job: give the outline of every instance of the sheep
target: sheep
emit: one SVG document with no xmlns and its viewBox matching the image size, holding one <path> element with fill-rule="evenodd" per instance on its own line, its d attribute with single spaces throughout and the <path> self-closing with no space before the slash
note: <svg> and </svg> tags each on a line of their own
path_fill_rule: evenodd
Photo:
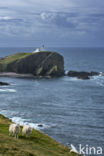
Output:
<svg viewBox="0 0 104 156">
<path fill-rule="evenodd" d="M 32 132 L 32 128 L 28 125 L 24 125 L 22 131 L 22 135 L 26 135 L 26 137 L 30 135 Z"/>
<path fill-rule="evenodd" d="M 16 136 L 14 137 L 18 139 L 18 135 L 20 132 L 20 126 L 17 124 L 11 124 L 9 127 L 9 133 L 10 137 L 12 135 Z"/>
</svg>

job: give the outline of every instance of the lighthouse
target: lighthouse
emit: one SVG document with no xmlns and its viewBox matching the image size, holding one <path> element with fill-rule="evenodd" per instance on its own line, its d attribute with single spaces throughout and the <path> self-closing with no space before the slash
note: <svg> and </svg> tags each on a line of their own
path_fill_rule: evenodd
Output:
<svg viewBox="0 0 104 156">
<path fill-rule="evenodd" d="M 33 52 L 33 53 L 38 52 L 46 51 L 45 46 L 43 44 L 42 47 L 38 48 L 36 48 Z"/>
</svg>

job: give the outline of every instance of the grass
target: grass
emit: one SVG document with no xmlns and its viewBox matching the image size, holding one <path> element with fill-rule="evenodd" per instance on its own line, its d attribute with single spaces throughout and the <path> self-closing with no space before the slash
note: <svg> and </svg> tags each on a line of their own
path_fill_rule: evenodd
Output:
<svg viewBox="0 0 104 156">
<path fill-rule="evenodd" d="M 29 53 L 17 53 L 6 57 L 2 59 L 0 59 L 0 64 L 6 64 L 11 63 L 18 60 L 22 59 L 30 55 L 35 54 L 31 52 L 27 52 Z M 41 53 L 45 52 L 47 51 L 44 51 Z M 53 51 L 53 53 L 54 53 L 54 52 Z"/>
<path fill-rule="evenodd" d="M 31 55 L 33 55 L 33 53 L 31 52 L 25 53 L 21 52 L 23 53 L 18 53 L 5 57 L 1 59 L 0 60 L 0 71 L 3 72 L 6 68 L 9 63 L 12 63 L 16 61 L 20 61 L 20 60 L 25 58 Z M 41 53 L 45 52 L 47 51 L 44 51 Z M 54 53 L 53 51 L 52 53 Z"/>
<path fill-rule="evenodd" d="M 10 63 L 14 62 L 18 60 L 19 62 L 19 60 L 24 58 L 28 56 L 34 54 L 32 53 L 16 53 L 16 54 L 8 56 L 3 59 L 0 60 L 1 69 L 4 69 L 8 63 Z"/>
<path fill-rule="evenodd" d="M 8 135 L 8 130 L 9 126 L 11 123 L 11 121 L 7 118 L 1 115 L 0 116 L 0 156 L 78 156 L 78 155 L 74 153 L 70 153 L 70 149 L 67 147 L 57 142 L 47 135 L 44 134 L 34 129 L 30 137 L 28 137 L 22 136 L 22 135 L 20 132 L 19 139 L 15 139 L 15 138 Z"/>
</svg>

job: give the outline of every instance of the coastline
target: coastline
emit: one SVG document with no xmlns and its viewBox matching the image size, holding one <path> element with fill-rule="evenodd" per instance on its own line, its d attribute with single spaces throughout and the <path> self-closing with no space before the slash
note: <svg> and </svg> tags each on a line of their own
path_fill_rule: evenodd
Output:
<svg viewBox="0 0 104 156">
<path fill-rule="evenodd" d="M 13 155 L 18 156 L 16 155 L 25 156 L 79 156 L 78 154 L 74 153 L 70 153 L 70 149 L 66 146 L 65 146 L 60 143 L 59 143 L 47 135 L 37 130 L 33 129 L 33 131 L 30 137 L 27 138 L 21 134 L 19 135 L 19 139 L 15 139 L 15 138 L 8 135 L 8 130 L 9 126 L 12 122 L 11 120 L 4 116 L 0 114 L 0 136 L 2 139 L 0 141 L 0 155 L 7 155 L 5 156 Z"/>
</svg>

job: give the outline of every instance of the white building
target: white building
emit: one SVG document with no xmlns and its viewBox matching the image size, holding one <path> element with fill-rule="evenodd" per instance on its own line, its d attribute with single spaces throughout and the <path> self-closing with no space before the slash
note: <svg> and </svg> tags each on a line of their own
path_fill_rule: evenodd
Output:
<svg viewBox="0 0 104 156">
<path fill-rule="evenodd" d="M 46 51 L 44 44 L 41 48 L 36 48 L 33 52 L 33 53 L 38 52 Z"/>
</svg>

